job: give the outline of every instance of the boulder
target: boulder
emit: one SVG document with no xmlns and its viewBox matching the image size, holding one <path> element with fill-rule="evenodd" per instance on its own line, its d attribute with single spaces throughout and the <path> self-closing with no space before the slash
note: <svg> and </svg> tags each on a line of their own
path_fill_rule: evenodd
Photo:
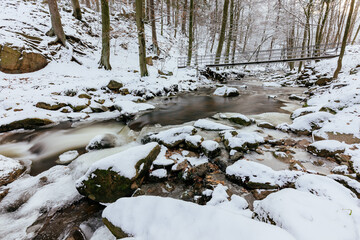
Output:
<svg viewBox="0 0 360 240">
<path fill-rule="evenodd" d="M 92 200 L 105 203 L 113 202 L 122 197 L 130 197 L 142 182 L 144 178 L 148 173 L 152 163 L 156 158 L 160 152 L 160 146 L 156 143 L 147 143 L 149 144 L 134 147 L 119 153 L 110 156 L 96 162 L 91 166 L 85 175 L 76 182 L 76 187 L 80 194 L 86 196 Z"/>
<path fill-rule="evenodd" d="M 261 128 L 271 129 L 275 130 L 276 128 L 273 124 L 266 122 L 261 122 L 260 124 L 259 122 L 257 126 Z"/>
<path fill-rule="evenodd" d="M 204 141 L 204 139 L 199 135 L 190 135 L 185 138 L 185 142 L 186 146 L 190 149 L 198 149 L 200 146 L 202 141 Z"/>
<path fill-rule="evenodd" d="M 26 168 L 20 161 L 0 155 L 0 187 L 4 185 L 8 184 L 16 180 L 26 169 Z"/>
<path fill-rule="evenodd" d="M 217 96 L 228 97 L 232 97 L 239 96 L 239 92 L 237 88 L 228 87 L 224 86 L 224 87 L 217 88 L 213 94 L 213 95 Z"/>
<path fill-rule="evenodd" d="M 108 84 L 107 86 L 110 90 L 115 91 L 119 91 L 119 89 L 123 87 L 123 84 L 118 82 L 114 80 L 111 80 Z"/>
<path fill-rule="evenodd" d="M 221 134 L 225 147 L 230 151 L 230 150 L 234 150 L 242 152 L 249 150 L 255 150 L 259 145 L 265 141 L 263 137 L 256 133 L 249 132 L 233 131 L 222 131 Z"/>
<path fill-rule="evenodd" d="M 195 128 L 191 126 L 183 126 L 185 127 L 171 128 L 172 129 L 162 131 L 156 134 L 151 134 L 142 139 L 142 142 L 145 143 L 153 141 L 153 142 L 157 142 L 164 145 L 169 148 L 173 148 L 177 146 L 182 143 L 184 143 L 186 138 L 193 135 L 197 132 Z"/>
<path fill-rule="evenodd" d="M 239 113 L 220 113 L 219 116 L 222 119 L 227 119 L 232 122 L 243 126 L 248 126 L 256 122 L 252 119 L 250 119 L 244 115 Z"/>
<path fill-rule="evenodd" d="M 31 118 L 26 118 L 26 119 L 15 121 L 8 124 L 2 125 L 0 127 L 0 132 L 4 132 L 13 130 L 18 129 L 33 129 L 42 126 L 48 125 L 53 123 L 52 121 L 47 119 Z"/>
<path fill-rule="evenodd" d="M 213 158 L 217 157 L 220 153 L 220 147 L 218 143 L 214 141 L 210 140 L 206 140 L 201 143 L 201 148 L 203 153 L 209 158 Z"/>
<path fill-rule="evenodd" d="M 32 52 L 26 52 L 26 51 L 9 46 L 0 46 L 0 71 L 13 74 L 34 72 L 41 69 L 45 67 L 48 63 L 47 59 L 41 54 Z"/>
<path fill-rule="evenodd" d="M 68 106 L 64 103 L 59 103 L 51 104 L 43 102 L 38 102 L 36 105 L 36 107 L 44 109 L 49 110 L 55 111 L 60 109 L 66 106 Z"/>
<path fill-rule="evenodd" d="M 195 127 L 200 128 L 204 130 L 213 131 L 231 130 L 232 130 L 235 128 L 222 124 L 216 122 L 205 119 L 198 119 L 194 124 Z"/>
<path fill-rule="evenodd" d="M 322 157 L 335 157 L 336 154 L 344 153 L 345 152 L 346 144 L 343 143 L 335 140 L 321 140 L 323 141 L 318 141 L 311 144 L 307 147 L 307 150 L 315 155 Z"/>
<path fill-rule="evenodd" d="M 112 148 L 116 146 L 117 136 L 113 134 L 109 134 L 109 133 L 107 134 L 99 135 L 93 138 L 90 142 L 86 147 L 86 149 L 87 151 L 104 149 L 108 148 Z"/>
</svg>

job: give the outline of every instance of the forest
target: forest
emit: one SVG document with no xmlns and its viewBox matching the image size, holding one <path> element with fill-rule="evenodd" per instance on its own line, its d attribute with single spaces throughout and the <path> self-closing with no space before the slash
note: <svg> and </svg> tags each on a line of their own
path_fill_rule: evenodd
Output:
<svg viewBox="0 0 360 240">
<path fill-rule="evenodd" d="M 26 239 L 93 240 L 202 240 L 237 239 L 310 240 L 315 239 L 338 240 L 360 240 L 360 1 L 351 0 L 61 0 L 1 0 L 0 8 L 0 239 L 13 240 Z"/>
</svg>

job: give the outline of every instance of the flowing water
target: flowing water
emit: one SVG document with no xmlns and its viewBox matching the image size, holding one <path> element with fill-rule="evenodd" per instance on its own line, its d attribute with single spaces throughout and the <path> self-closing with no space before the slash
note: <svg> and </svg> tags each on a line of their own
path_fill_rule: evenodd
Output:
<svg viewBox="0 0 360 240">
<path fill-rule="evenodd" d="M 145 126 L 160 125 L 164 126 L 169 125 L 176 125 L 199 119 L 213 116 L 216 112 L 235 112 L 253 116 L 255 115 L 263 116 L 264 120 L 273 120 L 282 116 L 288 119 L 289 112 L 285 109 L 300 107 L 299 103 L 286 103 L 285 101 L 290 94 L 301 94 L 304 89 L 285 87 L 280 88 L 268 87 L 263 87 L 261 82 L 255 79 L 249 79 L 242 81 L 233 81 L 228 83 L 227 86 L 237 87 L 240 92 L 240 96 L 231 98 L 217 97 L 212 95 L 214 89 L 208 88 L 189 93 L 182 93 L 174 97 L 169 97 L 157 98 L 149 102 L 155 105 L 156 109 L 139 116 L 136 120 L 131 121 L 129 124 L 130 130 L 139 131 Z M 30 131 L 11 133 L 5 133 L 0 135 L 0 154 L 24 160 L 32 161 L 31 174 L 35 175 L 52 167 L 60 154 L 69 150 L 78 150 L 80 154 L 85 153 L 85 147 L 90 141 L 94 137 L 101 134 L 109 133 L 118 135 L 119 140 L 118 145 L 134 141 L 136 137 L 131 132 L 124 124 L 114 121 L 105 121 L 107 122 L 79 124 L 62 123 L 54 127 Z M 265 115 L 271 113 L 284 113 L 279 115 Z M 245 84 L 247 89 L 241 87 Z M 273 95 L 278 95 L 275 99 Z"/>
</svg>

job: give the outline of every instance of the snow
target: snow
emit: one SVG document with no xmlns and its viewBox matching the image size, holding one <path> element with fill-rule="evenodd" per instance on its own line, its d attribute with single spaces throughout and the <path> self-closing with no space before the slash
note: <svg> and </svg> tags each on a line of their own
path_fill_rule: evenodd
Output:
<svg viewBox="0 0 360 240">
<path fill-rule="evenodd" d="M 59 156 L 59 162 L 63 163 L 67 163 L 75 159 L 79 156 L 79 154 L 77 150 L 71 150 L 73 151 L 68 151 L 64 153 Z"/>
<path fill-rule="evenodd" d="M 191 126 L 183 126 L 185 127 L 171 128 L 172 129 L 162 131 L 156 134 L 151 135 L 151 139 L 156 139 L 154 140 L 159 141 L 166 144 L 173 144 L 178 141 L 182 141 L 186 139 L 186 137 L 190 136 L 191 134 L 192 136 L 195 131 L 195 128 Z"/>
<path fill-rule="evenodd" d="M 328 200 L 327 198 L 316 196 L 308 192 L 299 191 L 294 189 L 284 189 L 271 194 L 263 200 L 254 202 L 254 211 L 257 215 L 258 219 L 268 222 L 272 222 L 286 230 L 299 240 L 318 239 L 336 240 L 355 239 L 359 239 L 359 232 L 358 215 L 354 211 L 359 209 L 352 205 L 345 207 L 337 202 Z"/>
<path fill-rule="evenodd" d="M 309 145 L 315 147 L 318 151 L 325 150 L 330 152 L 343 151 L 344 151 L 347 146 L 348 145 L 341 142 L 334 140 L 324 140 L 320 141 L 317 141 Z"/>
<path fill-rule="evenodd" d="M 316 113 L 312 113 L 296 118 L 293 122 L 293 123 L 289 125 L 290 129 L 294 131 L 310 131 L 315 127 L 322 127 L 325 123 L 327 121 L 330 119 L 334 118 L 334 115 L 326 112 L 314 112 Z"/>
<path fill-rule="evenodd" d="M 244 148 L 244 144 L 250 143 L 251 144 L 262 143 L 264 142 L 264 138 L 258 134 L 253 132 L 230 131 L 229 131 L 225 131 L 220 133 L 222 134 L 224 139 L 228 141 L 228 147 L 232 149 L 237 147 Z"/>
<path fill-rule="evenodd" d="M 150 174 L 150 176 L 160 178 L 165 178 L 167 177 L 167 173 L 166 169 L 159 169 L 152 171 Z"/>
<path fill-rule="evenodd" d="M 244 182 L 248 181 L 257 183 L 268 184 L 272 186 L 277 186 L 282 187 L 289 184 L 294 182 L 297 178 L 304 173 L 297 171 L 292 171 L 286 170 L 276 171 L 269 167 L 262 164 L 246 160 L 239 160 L 232 165 L 226 168 L 226 174 L 234 177 L 239 178 Z"/>
<path fill-rule="evenodd" d="M 163 166 L 167 166 L 175 164 L 174 163 L 174 161 L 170 159 L 169 160 L 166 156 L 166 153 L 168 149 L 165 146 L 161 145 L 161 150 L 159 154 L 155 160 L 153 161 L 153 165 Z"/>
<path fill-rule="evenodd" d="M 149 154 L 158 144 L 153 142 L 154 143 L 149 143 L 145 145 L 136 146 L 119 153 L 109 156 L 103 159 L 92 164 L 84 176 L 77 181 L 77 185 L 81 184 L 81 183 L 89 178 L 94 171 L 98 169 L 101 170 L 106 170 L 110 169 L 115 172 L 116 172 L 120 175 L 125 177 L 131 179 L 136 176 L 137 171 L 135 167 L 136 163 L 140 160 L 146 158 Z"/>
<path fill-rule="evenodd" d="M 228 202 L 229 201 L 228 198 L 229 197 L 226 191 L 228 190 L 228 187 L 224 186 L 220 184 L 218 184 L 213 191 L 211 196 L 213 197 L 211 199 L 208 203 L 207 201 L 207 205 L 214 206 L 224 202 Z"/>
<path fill-rule="evenodd" d="M 250 122 L 251 120 L 249 118 L 242 114 L 238 113 L 220 113 L 219 116 L 220 118 L 225 119 L 234 118 L 238 118 L 244 120 L 246 122 Z"/>
<path fill-rule="evenodd" d="M 281 87 L 281 84 L 274 82 L 264 82 L 263 85 L 265 87 Z"/>
<path fill-rule="evenodd" d="M 145 103 L 135 103 L 131 101 L 117 101 L 115 104 L 115 108 L 119 110 L 122 115 L 133 115 L 141 111 L 150 110 L 155 108 L 153 105 Z"/>
<path fill-rule="evenodd" d="M 111 204 L 104 209 L 102 217 L 107 219 L 114 225 L 120 227 L 123 231 L 137 239 L 146 239 L 150 240 L 167 239 L 177 240 L 184 239 L 229 239 L 245 239 L 249 240 L 254 239 L 285 239 L 287 240 L 294 239 L 289 233 L 277 227 L 259 222 L 231 212 L 222 210 L 219 208 L 211 206 L 201 206 L 188 202 L 167 198 L 148 196 L 141 196 L 133 198 L 122 198 Z"/>
<path fill-rule="evenodd" d="M 205 140 L 207 141 L 203 141 L 201 144 L 202 147 L 208 151 L 213 151 L 219 148 L 219 144 L 216 142 L 212 140 Z"/>
<path fill-rule="evenodd" d="M 201 120 L 197 120 L 194 124 L 195 127 L 207 130 L 221 131 L 222 130 L 231 130 L 235 128 L 222 124 L 218 123 L 205 119 L 199 119 Z"/>
<path fill-rule="evenodd" d="M 360 195 L 360 182 L 350 178 L 349 177 L 335 174 L 330 174 L 332 175 L 328 175 L 328 177 L 335 180 L 335 181 L 344 182 L 350 187 L 359 195 Z"/>
<path fill-rule="evenodd" d="M 239 93 L 237 89 L 237 88 L 230 87 L 224 86 L 223 87 L 217 88 L 213 94 L 213 95 L 218 96 L 227 96 L 231 94 L 237 94 Z"/>
<path fill-rule="evenodd" d="M 192 145 L 196 146 L 200 145 L 200 144 L 203 139 L 200 135 L 195 135 L 189 136 L 191 135 L 187 136 L 186 135 L 185 141 L 187 141 L 191 143 Z"/>
<path fill-rule="evenodd" d="M 0 179 L 2 179 L 6 180 L 7 176 L 13 172 L 23 168 L 22 164 L 17 160 L 0 155 Z"/>
</svg>

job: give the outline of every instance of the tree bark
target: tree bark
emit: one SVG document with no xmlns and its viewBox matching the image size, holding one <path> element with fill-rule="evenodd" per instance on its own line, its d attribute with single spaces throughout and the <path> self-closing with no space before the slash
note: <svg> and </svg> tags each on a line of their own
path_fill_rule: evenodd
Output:
<svg viewBox="0 0 360 240">
<path fill-rule="evenodd" d="M 102 49 L 101 58 L 99 62 L 99 68 L 105 67 L 104 68 L 104 69 L 109 70 L 111 70 L 110 59 L 110 24 L 109 5 L 108 0 L 101 0 L 101 4 L 102 22 Z"/>
<path fill-rule="evenodd" d="M 234 0 L 231 0 L 230 5 L 230 12 L 229 29 L 227 43 L 225 51 L 226 60 L 225 61 L 227 64 L 229 61 L 230 52 L 231 42 L 233 39 L 234 20 Z"/>
<path fill-rule="evenodd" d="M 215 63 L 216 64 L 220 63 L 220 60 L 222 51 L 225 38 L 225 33 L 227 21 L 228 15 L 229 4 L 229 0 L 225 0 L 224 4 L 223 13 L 221 30 L 220 35 L 218 46 L 216 54 Z"/>
<path fill-rule="evenodd" d="M 73 16 L 77 19 L 81 21 L 82 20 L 82 16 L 79 2 L 78 0 L 72 0 L 73 10 Z"/>
<path fill-rule="evenodd" d="M 150 18 L 152 30 L 152 40 L 154 53 L 158 55 L 160 54 L 160 52 L 157 39 L 156 24 L 155 17 L 154 0 L 148 0 L 149 2 L 150 14 Z"/>
<path fill-rule="evenodd" d="M 138 36 L 139 52 L 139 61 L 141 77 L 148 76 L 148 72 L 146 64 L 146 52 L 145 33 L 144 25 L 143 12 L 143 1 L 145 0 L 136 0 L 136 20 Z"/>
<path fill-rule="evenodd" d="M 194 0 L 190 0 L 190 9 L 189 26 L 189 39 L 188 52 L 188 56 L 187 65 L 189 66 L 191 65 L 193 42 L 193 30 L 194 12 Z"/>
<path fill-rule="evenodd" d="M 171 23 L 171 2 L 170 0 L 166 0 L 167 2 L 166 1 L 167 9 L 167 25 L 170 25 Z"/>
<path fill-rule="evenodd" d="M 338 75 L 341 70 L 342 66 L 342 61 L 345 51 L 347 41 L 350 28 L 353 11 L 354 10 L 355 0 L 351 0 L 351 2 L 348 16 L 344 34 L 340 54 L 338 60 L 337 68 L 336 69 L 334 73 L 333 78 L 336 79 L 338 78 Z"/>
<path fill-rule="evenodd" d="M 52 28 L 57 38 L 57 42 L 58 40 L 64 47 L 66 44 L 66 37 L 62 26 L 61 19 L 58 9 L 57 1 L 55 0 L 48 0 L 49 9 L 51 17 Z"/>
<path fill-rule="evenodd" d="M 188 0 L 185 0 L 184 3 L 184 5 L 182 15 L 182 27 L 181 27 L 183 35 L 184 34 L 186 34 L 186 30 L 187 14 L 187 10 Z"/>
</svg>

